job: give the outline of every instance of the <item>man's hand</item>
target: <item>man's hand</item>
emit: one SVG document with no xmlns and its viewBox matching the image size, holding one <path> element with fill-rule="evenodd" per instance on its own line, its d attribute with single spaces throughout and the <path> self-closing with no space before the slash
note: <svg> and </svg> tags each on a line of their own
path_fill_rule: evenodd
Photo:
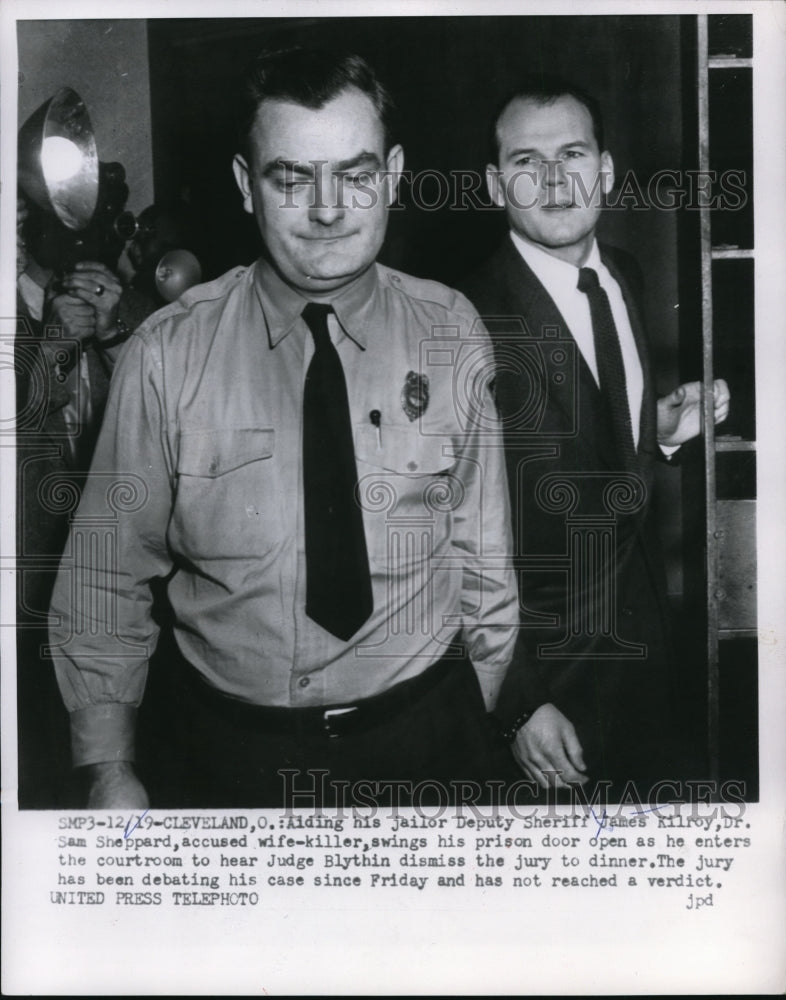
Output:
<svg viewBox="0 0 786 1000">
<path fill-rule="evenodd" d="M 84 343 L 95 335 L 95 312 L 92 307 L 81 299 L 66 293 L 55 294 L 51 285 L 47 290 L 44 314 L 44 326 L 61 326 L 63 339 L 73 340 Z"/>
<path fill-rule="evenodd" d="M 569 783 L 585 783 L 588 779 L 581 746 L 572 723 L 551 702 L 540 706 L 519 730 L 512 746 L 513 756 L 529 778 L 545 789 L 553 782 L 557 788 L 567 787 Z M 556 775 L 546 775 L 545 771 L 558 771 L 563 773 Z"/>
<path fill-rule="evenodd" d="M 77 263 L 74 271 L 64 276 L 63 285 L 69 293 L 87 306 L 92 307 L 94 315 L 94 334 L 98 340 L 111 339 L 114 333 L 118 317 L 118 307 L 122 291 L 122 286 L 119 280 L 106 266 L 97 262 L 86 261 Z"/>
<path fill-rule="evenodd" d="M 95 809 L 146 809 L 149 805 L 149 799 L 144 787 L 136 776 L 130 763 L 126 762 L 109 762 L 89 766 L 91 784 L 86 808 Z"/>
<path fill-rule="evenodd" d="M 670 394 L 658 400 L 657 409 L 657 433 L 658 443 L 667 447 L 676 447 L 699 435 L 701 428 L 701 383 L 697 381 L 681 385 Z M 714 381 L 714 424 L 724 421 L 729 413 L 730 394 L 727 384 L 722 378 Z"/>
</svg>

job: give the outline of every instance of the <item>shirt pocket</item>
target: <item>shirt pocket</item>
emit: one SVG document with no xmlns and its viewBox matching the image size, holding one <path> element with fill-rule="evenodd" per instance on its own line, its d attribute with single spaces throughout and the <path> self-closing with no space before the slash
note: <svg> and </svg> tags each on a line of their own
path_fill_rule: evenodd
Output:
<svg viewBox="0 0 786 1000">
<path fill-rule="evenodd" d="M 391 573 L 409 568 L 429 558 L 449 543 L 453 512 L 463 496 L 463 490 L 455 475 L 457 460 L 452 438 L 447 434 L 424 435 L 419 428 L 362 426 L 355 427 L 355 447 L 358 478 L 358 499 L 363 509 L 370 559 Z"/>
<path fill-rule="evenodd" d="M 252 558 L 270 552 L 281 539 L 279 484 L 276 465 L 276 437 L 274 428 L 184 429 L 180 432 L 177 465 L 178 484 L 171 526 L 171 537 L 177 549 L 192 558 Z"/>
</svg>

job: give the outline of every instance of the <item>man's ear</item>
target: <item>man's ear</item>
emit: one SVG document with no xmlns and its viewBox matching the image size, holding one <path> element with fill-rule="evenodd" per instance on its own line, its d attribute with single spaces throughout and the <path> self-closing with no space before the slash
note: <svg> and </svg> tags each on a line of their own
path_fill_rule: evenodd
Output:
<svg viewBox="0 0 786 1000">
<path fill-rule="evenodd" d="M 489 194 L 492 201 L 497 207 L 504 207 L 505 203 L 501 170 L 495 165 L 490 163 L 486 167 L 486 183 Z"/>
<path fill-rule="evenodd" d="M 389 206 L 395 201 L 404 163 L 404 155 L 402 145 L 396 145 L 390 150 L 386 159 L 386 205 Z"/>
<path fill-rule="evenodd" d="M 601 152 L 601 180 L 603 193 L 607 195 L 613 188 L 615 177 L 613 160 L 611 154 L 607 151 Z"/>
<path fill-rule="evenodd" d="M 247 163 L 242 155 L 236 154 L 233 160 L 233 170 L 236 182 L 240 190 L 243 197 L 243 204 L 244 210 L 248 213 L 253 214 L 253 204 L 250 171 Z"/>
</svg>

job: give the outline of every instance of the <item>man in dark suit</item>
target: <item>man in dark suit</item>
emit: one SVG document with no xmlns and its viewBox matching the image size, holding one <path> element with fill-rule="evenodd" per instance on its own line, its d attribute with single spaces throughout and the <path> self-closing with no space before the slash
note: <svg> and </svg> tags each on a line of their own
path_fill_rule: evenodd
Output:
<svg viewBox="0 0 786 1000">
<path fill-rule="evenodd" d="M 539 77 L 529 80 L 505 103 L 495 121 L 496 162 L 487 167 L 487 184 L 494 203 L 506 211 L 511 232 L 495 255 L 461 285 L 489 327 L 495 347 L 496 400 L 503 422 L 521 602 L 521 630 L 516 654 L 499 697 L 497 711 L 519 766 L 542 787 L 608 780 L 617 790 L 633 779 L 641 796 L 658 780 L 680 778 L 681 753 L 670 730 L 673 714 L 666 681 L 673 662 L 669 644 L 664 571 L 660 559 L 652 494 L 654 463 L 700 432 L 701 387 L 689 382 L 657 401 L 640 310 L 641 274 L 630 256 L 597 243 L 595 233 L 605 195 L 613 185 L 613 160 L 604 146 L 600 113 L 594 100 L 567 82 Z M 728 414 L 729 391 L 720 379 L 715 385 L 715 422 Z"/>
</svg>

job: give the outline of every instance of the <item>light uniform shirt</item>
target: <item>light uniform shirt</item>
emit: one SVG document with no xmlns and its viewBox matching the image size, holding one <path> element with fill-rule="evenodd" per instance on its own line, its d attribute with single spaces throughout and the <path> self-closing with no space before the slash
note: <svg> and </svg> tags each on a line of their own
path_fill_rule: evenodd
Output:
<svg viewBox="0 0 786 1000">
<path fill-rule="evenodd" d="M 374 599 L 373 614 L 349 643 L 336 638 L 306 616 L 302 478 L 302 398 L 313 342 L 301 314 L 306 301 L 260 262 L 188 291 L 180 301 L 154 314 L 129 340 L 116 367 L 101 435 L 53 598 L 52 640 L 58 681 L 71 717 L 75 764 L 131 759 L 134 710 L 142 697 L 148 658 L 158 634 L 150 613 L 149 579 L 175 571 L 168 585 L 178 643 L 187 660 L 217 689 L 250 703 L 289 707 L 344 704 L 377 694 L 420 674 L 441 656 L 461 628 L 488 707 L 492 706 L 512 652 L 518 623 L 517 589 L 510 565 L 509 510 L 500 433 L 487 382 L 493 371 L 492 349 L 471 305 L 457 292 L 374 265 L 335 299 L 331 330 L 346 376 Z M 106 557 L 80 560 L 91 532 L 104 533 L 93 549 Z"/>
<path fill-rule="evenodd" d="M 511 238 L 518 251 L 551 297 L 563 317 L 598 385 L 598 372 L 588 295 L 578 290 L 579 268 L 553 256 L 522 239 L 519 235 L 511 231 Z M 643 386 L 643 373 L 634 336 L 620 287 L 601 260 L 597 242 L 594 242 L 589 257 L 583 266 L 591 268 L 597 273 L 600 285 L 605 290 L 608 297 L 620 344 L 623 359 L 634 444 L 638 447 Z"/>
</svg>

